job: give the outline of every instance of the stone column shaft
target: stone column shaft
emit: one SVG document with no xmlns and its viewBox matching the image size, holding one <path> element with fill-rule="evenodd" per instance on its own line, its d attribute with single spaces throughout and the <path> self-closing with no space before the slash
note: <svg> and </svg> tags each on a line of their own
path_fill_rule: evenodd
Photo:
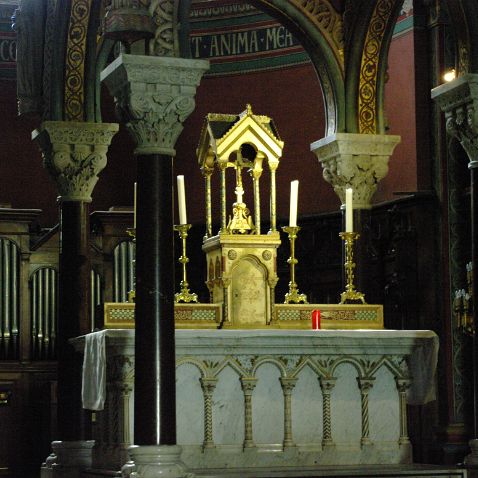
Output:
<svg viewBox="0 0 478 478">
<path fill-rule="evenodd" d="M 172 157 L 160 155 L 141 155 L 137 157 L 138 191 L 137 203 L 136 270 L 136 337 L 135 348 L 142 352 L 136 355 L 135 368 L 135 443 L 139 445 L 162 444 L 176 444 L 175 371 L 174 322 L 174 258 L 173 251 L 174 233 L 173 229 L 172 172 Z"/>
<path fill-rule="evenodd" d="M 203 448 L 214 448 L 213 433 L 213 424 L 212 401 L 213 394 L 217 383 L 217 378 L 202 377 L 200 380 L 204 395 L 204 437 Z"/>
<path fill-rule="evenodd" d="M 291 447 L 295 446 L 293 439 L 292 430 L 292 393 L 295 386 L 297 382 L 297 378 L 291 378 L 281 377 L 280 380 L 284 396 L 284 439 L 283 444 L 284 448 Z"/>
<path fill-rule="evenodd" d="M 241 377 L 241 384 L 244 395 L 244 420 L 245 430 L 243 448 L 251 448 L 255 447 L 253 439 L 253 428 L 252 405 L 252 394 L 255 387 L 257 383 L 257 379 L 253 377 Z"/>
<path fill-rule="evenodd" d="M 397 377 L 396 382 L 397 389 L 399 393 L 399 403 L 400 425 L 400 431 L 399 444 L 401 445 L 410 443 L 410 440 L 408 434 L 407 403 L 406 396 L 407 391 L 410 386 L 410 380 L 406 379 L 398 379 Z"/>
<path fill-rule="evenodd" d="M 361 445 L 367 445 L 372 443 L 369 436 L 370 435 L 369 422 L 369 404 L 368 400 L 369 392 L 372 387 L 375 380 L 374 376 L 369 378 L 357 378 L 358 383 L 361 394 L 361 406 L 362 426 L 362 430 Z"/>
<path fill-rule="evenodd" d="M 336 378 L 332 378 L 320 377 L 319 379 L 323 397 L 323 432 L 322 445 L 325 446 L 333 445 L 332 431 L 331 408 L 331 392 L 335 385 Z"/>
</svg>

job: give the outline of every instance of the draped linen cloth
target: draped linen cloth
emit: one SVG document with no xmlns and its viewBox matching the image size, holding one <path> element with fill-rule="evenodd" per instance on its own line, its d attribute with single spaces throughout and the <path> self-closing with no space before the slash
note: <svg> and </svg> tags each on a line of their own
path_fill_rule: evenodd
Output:
<svg viewBox="0 0 478 478">
<path fill-rule="evenodd" d="M 99 411 L 104 409 L 106 393 L 106 361 L 105 344 L 106 330 L 87 334 L 85 337 L 85 345 L 82 376 L 82 405 L 84 409 Z"/>
</svg>

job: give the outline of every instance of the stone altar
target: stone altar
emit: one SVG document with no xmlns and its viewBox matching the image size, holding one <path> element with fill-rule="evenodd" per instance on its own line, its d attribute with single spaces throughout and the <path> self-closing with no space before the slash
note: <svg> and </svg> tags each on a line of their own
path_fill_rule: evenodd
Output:
<svg viewBox="0 0 478 478">
<path fill-rule="evenodd" d="M 438 346 L 438 337 L 432 331 L 346 330 L 176 330 L 177 378 L 178 442 L 183 447 L 182 460 L 192 469 L 328 465 L 339 464 L 395 464 L 411 462 L 412 452 L 407 430 L 407 404 L 422 404 L 434 399 L 434 385 Z M 105 392 L 104 410 L 95 412 L 94 434 L 97 444 L 94 450 L 94 467 L 118 471 L 127 460 L 127 447 L 133 443 L 134 330 L 111 330 L 92 333 L 72 340 L 77 351 L 84 352 L 86 342 L 103 341 L 106 361 L 106 390 L 92 390 L 93 393 Z M 87 377 L 103 371 L 98 366 L 86 371 Z"/>
</svg>

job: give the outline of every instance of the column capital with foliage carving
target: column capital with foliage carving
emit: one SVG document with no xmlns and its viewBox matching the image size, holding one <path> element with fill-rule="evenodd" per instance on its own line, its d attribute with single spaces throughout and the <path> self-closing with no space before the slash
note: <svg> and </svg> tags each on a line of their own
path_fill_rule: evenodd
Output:
<svg viewBox="0 0 478 478">
<path fill-rule="evenodd" d="M 115 98 L 117 113 L 121 121 L 125 122 L 137 145 L 135 154 L 162 154 L 175 156 L 174 146 L 183 128 L 183 123 L 196 107 L 194 97 L 202 76 L 209 67 L 208 60 L 193 60 L 180 58 L 147 56 L 122 54 L 101 73 L 101 78 L 107 85 L 111 93 Z"/>
<path fill-rule="evenodd" d="M 41 150 L 45 167 L 57 185 L 60 201 L 78 201 L 91 202 L 93 190 L 98 180 L 98 176 L 107 164 L 107 151 L 113 137 L 119 129 L 119 125 L 115 123 L 100 123 L 57 121 L 46 121 L 41 124 L 41 127 L 32 133 L 32 139 L 37 142 Z"/>
<path fill-rule="evenodd" d="M 371 199 L 377 188 L 378 182 L 385 177 L 388 172 L 388 163 L 395 147 L 400 141 L 400 136 L 392 135 L 358 134 L 350 133 L 337 133 L 326 137 L 311 144 L 311 151 L 315 153 L 322 166 L 324 179 L 331 184 L 343 205 L 345 201 L 345 189 L 353 188 L 353 203 L 355 209 L 369 209 L 371 205 Z"/>
<path fill-rule="evenodd" d="M 452 81 L 444 84 L 432 89 L 431 94 L 433 100 L 435 100 L 445 114 L 446 126 L 447 133 L 458 140 L 468 155 L 469 161 L 469 168 L 473 168 L 478 167 L 478 74 L 467 74 L 458 77 Z"/>
</svg>

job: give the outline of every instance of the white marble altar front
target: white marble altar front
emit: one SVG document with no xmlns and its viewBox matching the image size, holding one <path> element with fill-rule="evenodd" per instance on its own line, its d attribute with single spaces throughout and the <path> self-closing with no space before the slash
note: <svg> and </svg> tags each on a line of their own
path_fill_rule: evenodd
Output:
<svg viewBox="0 0 478 478">
<path fill-rule="evenodd" d="M 406 404 L 421 404 L 433 400 L 438 338 L 432 331 L 357 330 L 353 331 L 245 330 L 176 330 L 177 377 L 177 410 L 178 442 L 183 448 L 182 460 L 192 469 L 328 465 L 389 464 L 410 463 L 412 455 L 407 429 Z M 104 338 L 106 353 L 106 398 L 104 410 L 96 412 L 94 468 L 117 470 L 128 460 L 127 448 L 133 441 L 134 330 L 106 330 L 89 335 Z M 77 350 L 83 352 L 86 337 L 79 337 L 72 341 Z M 85 372 L 97 374 L 96 368 Z"/>
</svg>

